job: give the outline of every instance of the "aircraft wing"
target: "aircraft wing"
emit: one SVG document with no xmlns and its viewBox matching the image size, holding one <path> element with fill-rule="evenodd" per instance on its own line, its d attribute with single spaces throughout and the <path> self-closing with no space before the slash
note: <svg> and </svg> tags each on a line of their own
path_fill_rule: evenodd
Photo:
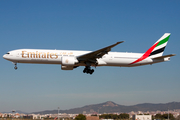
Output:
<svg viewBox="0 0 180 120">
<path fill-rule="evenodd" d="M 102 56 L 106 54 L 110 51 L 111 51 L 111 47 L 112 48 L 119 44 L 124 42 L 125 41 L 122 41 L 118 42 L 114 44 L 101 49 L 88 53 L 77 57 L 78 60 L 81 61 L 88 62 L 86 61 L 91 62 L 95 63 L 97 58 L 101 58 Z"/>
</svg>

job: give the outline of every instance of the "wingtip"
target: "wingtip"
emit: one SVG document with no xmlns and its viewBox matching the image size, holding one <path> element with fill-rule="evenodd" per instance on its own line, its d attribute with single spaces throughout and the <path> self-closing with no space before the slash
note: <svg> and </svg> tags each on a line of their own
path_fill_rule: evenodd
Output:
<svg viewBox="0 0 180 120">
<path fill-rule="evenodd" d="M 117 42 L 117 44 L 123 43 L 125 41 L 119 41 L 121 42 Z"/>
</svg>

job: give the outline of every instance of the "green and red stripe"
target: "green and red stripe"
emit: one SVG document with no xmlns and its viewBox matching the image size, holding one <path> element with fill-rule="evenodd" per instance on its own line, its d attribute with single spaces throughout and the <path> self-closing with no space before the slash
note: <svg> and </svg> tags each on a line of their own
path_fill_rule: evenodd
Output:
<svg viewBox="0 0 180 120">
<path fill-rule="evenodd" d="M 150 48 L 142 55 L 144 56 L 142 56 L 138 59 L 131 63 L 129 64 L 134 64 L 143 60 L 150 56 L 158 54 L 163 52 L 166 46 L 167 45 L 161 46 L 163 47 L 156 50 L 157 47 L 167 42 L 168 42 L 168 40 L 170 36 L 169 34 L 167 37 L 162 40 L 158 41 Z"/>
<path fill-rule="evenodd" d="M 158 43 L 155 44 L 143 54 L 144 55 L 135 61 L 129 64 L 134 64 L 143 60 L 147 58 L 148 56 L 149 58 L 149 56 L 153 50 L 158 44 Z"/>
</svg>

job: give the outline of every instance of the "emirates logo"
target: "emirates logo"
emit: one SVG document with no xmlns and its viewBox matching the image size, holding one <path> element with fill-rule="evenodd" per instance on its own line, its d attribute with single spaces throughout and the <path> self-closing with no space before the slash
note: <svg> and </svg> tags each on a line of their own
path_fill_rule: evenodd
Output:
<svg viewBox="0 0 180 120">
<path fill-rule="evenodd" d="M 65 62 L 68 63 L 69 62 L 67 58 Z"/>
</svg>

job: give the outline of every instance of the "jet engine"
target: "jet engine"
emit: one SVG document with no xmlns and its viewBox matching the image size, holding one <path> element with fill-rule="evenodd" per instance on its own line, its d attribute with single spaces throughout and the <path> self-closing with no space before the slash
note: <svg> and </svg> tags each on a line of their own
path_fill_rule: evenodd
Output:
<svg viewBox="0 0 180 120">
<path fill-rule="evenodd" d="M 65 66 L 72 66 L 76 63 L 78 63 L 78 60 L 74 57 L 62 57 L 62 65 Z"/>
<path fill-rule="evenodd" d="M 78 60 L 74 57 L 62 57 L 62 61 L 61 59 L 62 63 L 61 69 L 64 70 L 73 70 L 75 63 L 78 63 Z"/>
</svg>

